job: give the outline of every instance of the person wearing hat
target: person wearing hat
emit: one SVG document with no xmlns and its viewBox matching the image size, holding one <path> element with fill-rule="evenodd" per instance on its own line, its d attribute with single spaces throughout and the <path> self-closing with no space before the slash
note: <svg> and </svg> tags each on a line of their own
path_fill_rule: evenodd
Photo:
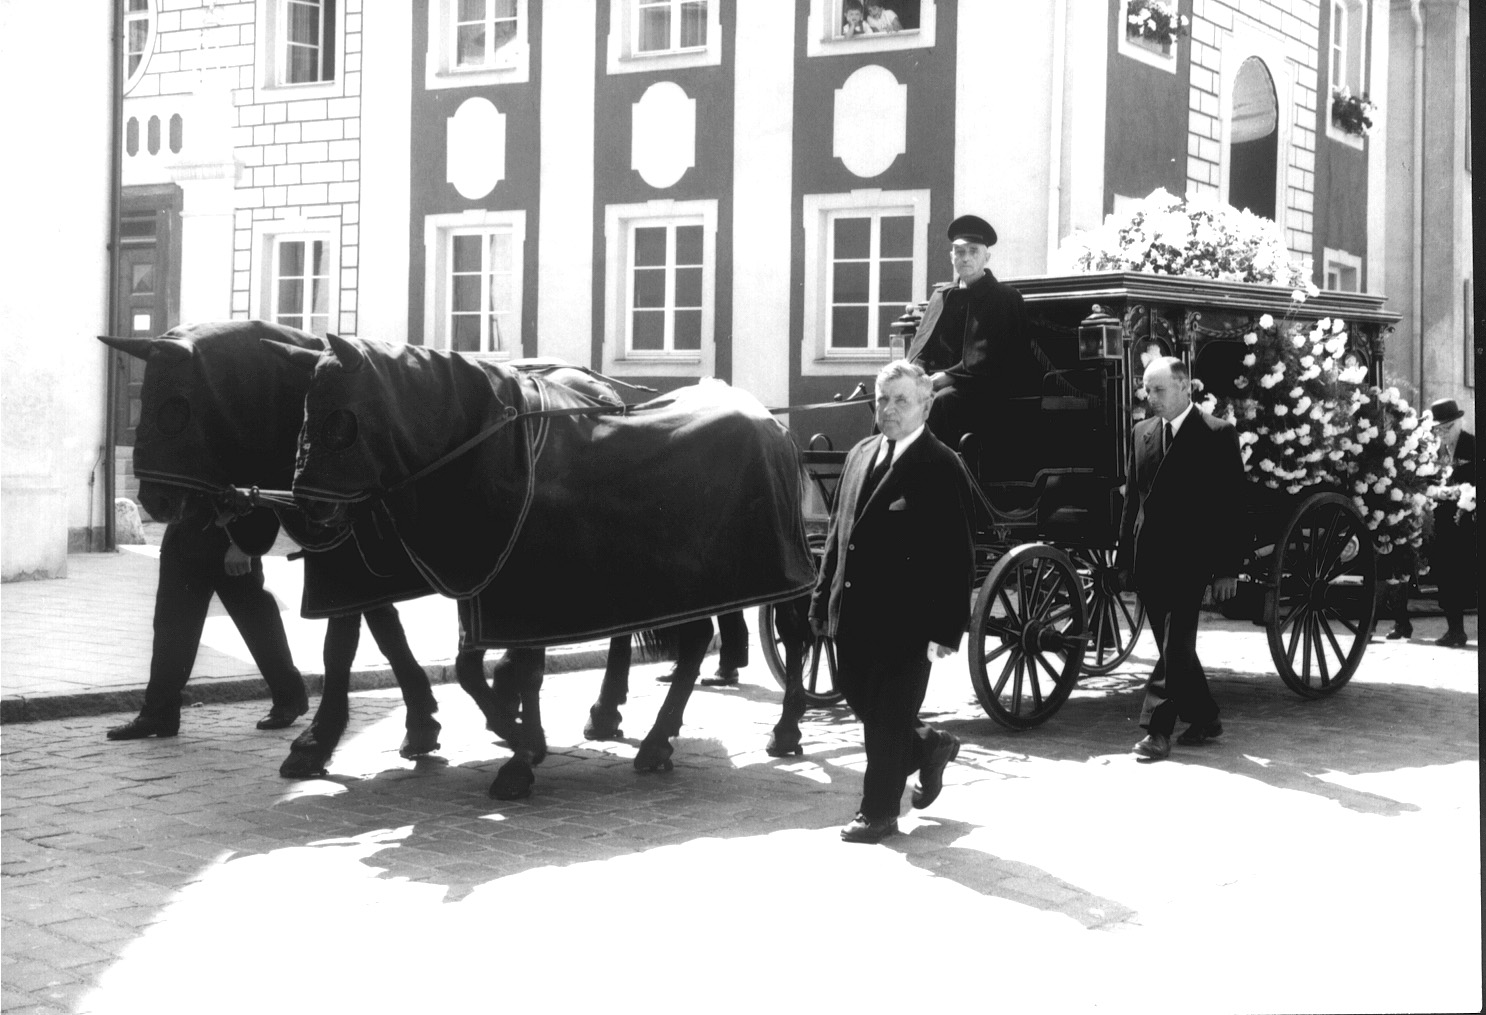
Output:
<svg viewBox="0 0 1486 1015">
<path fill-rule="evenodd" d="M 1447 621 L 1447 630 L 1435 643 L 1445 647 L 1464 647 L 1468 641 L 1463 622 L 1463 612 L 1468 601 L 1474 572 L 1475 534 L 1473 518 L 1461 516 L 1457 509 L 1455 489 L 1462 483 L 1474 483 L 1475 456 L 1473 435 L 1463 429 L 1464 414 L 1455 399 L 1435 400 L 1429 411 L 1435 435 L 1440 443 L 1438 462 L 1451 470 L 1446 478 L 1452 495 L 1439 498 L 1433 509 L 1434 532 L 1426 548 L 1431 574 L 1438 588 L 1439 603 Z M 1392 613 L 1395 623 L 1386 636 L 1389 641 L 1413 638 L 1413 627 L 1409 614 L 1407 585 L 1401 585 L 1384 599 L 1384 608 Z"/>
<path fill-rule="evenodd" d="M 1431 568 L 1438 589 L 1439 605 L 1447 620 L 1447 631 L 1435 643 L 1447 647 L 1463 647 L 1468 643 L 1463 624 L 1463 613 L 1468 602 L 1475 573 L 1476 534 L 1473 518 L 1458 511 L 1454 497 L 1437 501 L 1434 510 L 1434 535 L 1430 554 Z M 1435 400 L 1430 409 L 1435 434 L 1440 443 L 1438 461 L 1452 465 L 1447 484 L 1457 489 L 1461 483 L 1475 484 L 1475 452 L 1473 435 L 1463 429 L 1464 414 L 1454 399 Z"/>
<path fill-rule="evenodd" d="M 931 433 L 948 446 L 956 449 L 965 433 L 978 432 L 988 436 L 1000 430 L 999 411 L 1013 394 L 1039 390 L 1042 369 L 1031 353 L 1023 298 L 1017 290 L 997 280 L 987 266 L 991 248 L 997 241 L 996 231 L 985 219 L 965 214 L 952 220 L 947 232 L 956 280 L 935 288 L 905 357 L 930 372 L 935 394 L 928 422 Z"/>
</svg>

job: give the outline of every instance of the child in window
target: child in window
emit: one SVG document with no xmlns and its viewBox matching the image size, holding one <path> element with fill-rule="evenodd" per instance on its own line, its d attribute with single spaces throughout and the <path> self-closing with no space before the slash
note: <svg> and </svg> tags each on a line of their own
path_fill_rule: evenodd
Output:
<svg viewBox="0 0 1486 1015">
<path fill-rule="evenodd" d="M 869 30 L 864 21 L 864 14 L 860 5 L 855 2 L 848 2 L 843 9 L 843 23 L 840 33 L 842 37 L 851 37 L 868 34 Z"/>
<path fill-rule="evenodd" d="M 868 2 L 865 24 L 868 31 L 874 33 L 888 33 L 902 31 L 902 26 L 895 12 L 885 9 L 881 3 Z"/>
</svg>

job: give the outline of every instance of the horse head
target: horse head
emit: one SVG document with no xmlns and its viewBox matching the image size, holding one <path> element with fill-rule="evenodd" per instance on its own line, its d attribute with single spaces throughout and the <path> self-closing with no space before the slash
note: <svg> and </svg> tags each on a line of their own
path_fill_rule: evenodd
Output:
<svg viewBox="0 0 1486 1015">
<path fill-rule="evenodd" d="M 156 520 L 180 521 L 193 495 L 212 494 L 230 485 L 287 489 L 292 479 L 295 443 L 301 419 L 304 388 L 279 360 L 265 353 L 259 341 L 266 336 L 310 350 L 323 344 L 312 335 L 258 321 L 234 321 L 176 327 L 159 338 L 100 338 L 106 345 L 146 362 L 133 460 L 134 471 L 141 481 L 140 501 Z"/>
<path fill-rule="evenodd" d="M 332 507 L 365 500 L 395 488 L 475 430 L 491 396 L 490 384 L 479 366 L 456 355 L 413 346 L 330 336 L 327 349 L 313 363 L 295 350 L 274 350 L 310 372 L 293 492 L 310 516 L 342 517 Z"/>
</svg>

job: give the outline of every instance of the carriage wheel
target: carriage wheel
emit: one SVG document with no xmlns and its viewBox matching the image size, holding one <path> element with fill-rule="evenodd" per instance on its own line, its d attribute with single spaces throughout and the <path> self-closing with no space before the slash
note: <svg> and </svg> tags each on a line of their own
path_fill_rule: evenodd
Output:
<svg viewBox="0 0 1486 1015">
<path fill-rule="evenodd" d="M 807 700 L 811 706 L 833 705 L 841 701 L 845 695 L 836 688 L 836 658 L 833 640 L 828 637 L 815 637 L 806 658 L 803 676 L 804 692 Z M 771 674 L 782 689 L 786 689 L 785 651 L 784 642 L 776 623 L 774 605 L 768 604 L 760 607 L 759 618 L 760 641 L 766 663 Z"/>
<path fill-rule="evenodd" d="M 1041 724 L 1060 707 L 1076 683 L 1084 655 L 1086 624 L 1083 583 L 1068 556 L 1054 547 L 1036 544 L 1015 547 L 996 563 L 978 593 L 971 620 L 969 649 L 972 683 L 983 707 L 995 722 L 1010 729 L 1028 729 Z"/>
<path fill-rule="evenodd" d="M 1288 687 L 1304 698 L 1318 698 L 1337 691 L 1352 677 L 1365 651 L 1375 619 L 1375 557 L 1372 537 L 1350 499 L 1335 493 L 1319 493 L 1304 499 L 1288 522 L 1276 547 L 1268 596 L 1273 608 L 1266 611 L 1269 646 L 1279 674 Z"/>
<path fill-rule="evenodd" d="M 1083 663 L 1084 672 L 1094 675 L 1108 674 L 1128 659 L 1145 624 L 1145 606 L 1133 592 L 1120 593 L 1113 550 L 1080 548 L 1072 552 L 1072 558 L 1085 584 L 1085 598 L 1089 628 L 1089 640 Z"/>
</svg>

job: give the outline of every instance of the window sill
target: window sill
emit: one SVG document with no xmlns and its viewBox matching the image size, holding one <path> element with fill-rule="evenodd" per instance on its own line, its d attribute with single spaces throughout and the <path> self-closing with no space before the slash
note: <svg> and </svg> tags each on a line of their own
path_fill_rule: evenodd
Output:
<svg viewBox="0 0 1486 1015">
<path fill-rule="evenodd" d="M 1331 140 L 1360 151 L 1364 149 L 1366 138 L 1346 131 L 1339 127 L 1332 118 L 1328 116 L 1326 124 L 1326 136 Z"/>
<path fill-rule="evenodd" d="M 1118 47 L 1120 54 L 1152 67 L 1175 74 L 1177 62 L 1177 48 L 1180 41 L 1163 45 L 1139 35 L 1133 36 L 1128 33 L 1122 33 L 1119 38 Z"/>
</svg>

